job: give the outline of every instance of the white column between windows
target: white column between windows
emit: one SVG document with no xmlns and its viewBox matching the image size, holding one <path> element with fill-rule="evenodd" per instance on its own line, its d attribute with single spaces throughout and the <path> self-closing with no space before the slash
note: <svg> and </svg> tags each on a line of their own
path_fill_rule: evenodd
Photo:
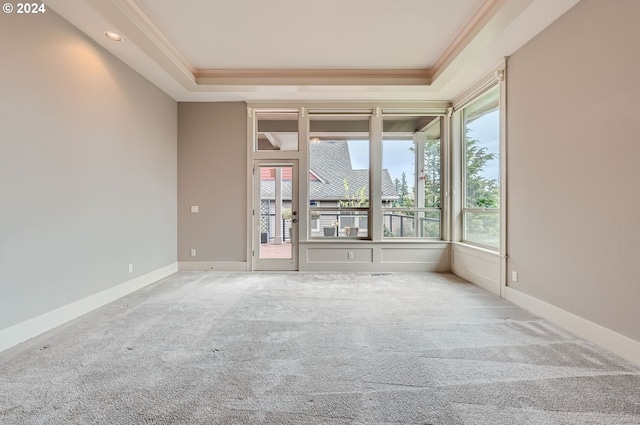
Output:
<svg viewBox="0 0 640 425">
<path fill-rule="evenodd" d="M 370 165 L 369 169 L 370 177 L 370 195 L 369 218 L 369 234 L 372 241 L 381 241 L 383 234 L 383 217 L 381 208 L 382 204 L 382 142 L 383 122 L 380 108 L 376 108 L 370 122 Z"/>
</svg>

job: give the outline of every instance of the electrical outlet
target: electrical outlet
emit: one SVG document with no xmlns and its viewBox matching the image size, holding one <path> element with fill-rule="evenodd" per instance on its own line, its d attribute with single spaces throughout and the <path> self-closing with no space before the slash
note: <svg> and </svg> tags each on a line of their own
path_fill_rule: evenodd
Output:
<svg viewBox="0 0 640 425">
<path fill-rule="evenodd" d="M 194 257 L 196 256 L 196 249 L 191 249 L 191 256 Z"/>
<path fill-rule="evenodd" d="M 349 251 L 348 254 L 348 259 L 353 259 L 354 257 L 354 253 L 351 251 Z"/>
<path fill-rule="evenodd" d="M 132 273 L 133 271 L 133 264 L 129 264 L 128 269 L 129 273 Z"/>
<path fill-rule="evenodd" d="M 516 271 L 512 271 L 512 280 L 513 282 L 517 282 L 518 280 L 518 272 Z"/>
</svg>

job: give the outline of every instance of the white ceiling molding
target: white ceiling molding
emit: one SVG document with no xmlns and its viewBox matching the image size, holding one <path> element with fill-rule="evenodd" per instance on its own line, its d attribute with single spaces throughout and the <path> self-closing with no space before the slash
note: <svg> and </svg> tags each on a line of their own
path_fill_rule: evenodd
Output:
<svg viewBox="0 0 640 425">
<path fill-rule="evenodd" d="M 257 85 L 261 86 L 270 85 L 294 85 L 337 86 L 366 86 L 373 85 L 392 86 L 396 85 L 411 86 L 431 85 L 431 70 L 395 69 L 366 69 L 362 70 L 356 69 L 285 69 L 281 70 L 263 69 L 208 69 L 196 71 L 196 80 L 199 85 Z"/>
<path fill-rule="evenodd" d="M 448 67 L 466 50 L 478 39 L 481 32 L 487 32 L 491 30 L 495 33 L 500 31 L 499 25 L 495 24 L 496 20 L 494 19 L 501 9 L 504 7 L 508 0 L 487 0 L 471 20 L 453 41 L 444 53 L 438 60 L 431 71 L 433 79 L 443 74 Z M 489 35 L 482 38 L 486 42 L 491 41 Z M 492 21 L 495 28 L 487 28 Z M 519 3 L 523 4 L 531 2 L 526 0 Z"/>
<path fill-rule="evenodd" d="M 277 100 L 340 101 L 412 101 L 452 99 L 490 69 L 497 61 L 513 52 L 579 0 L 485 0 L 429 68 L 371 68 L 359 67 L 358 51 L 351 54 L 353 60 L 342 68 L 308 68 L 304 66 L 276 69 L 260 67 L 233 69 L 197 69 L 163 30 L 143 9 L 160 5 L 151 1 L 135 0 L 45 0 L 46 4 L 175 99 L 181 101 L 227 101 L 234 100 L 257 101 Z M 421 0 L 443 10 L 450 15 L 455 13 L 454 5 L 438 0 Z M 111 44 L 102 34 L 112 30 L 122 34 L 124 42 Z M 429 40 L 411 40 L 411 44 L 400 48 L 410 48 L 419 55 L 421 43 L 428 46 Z M 360 34 L 367 22 L 342 30 Z M 200 2 L 210 5 L 206 0 L 184 1 L 184 7 L 197 7 Z M 388 11 L 375 12 L 380 20 L 393 20 Z M 191 31 L 187 22 L 177 26 L 182 30 Z M 216 7 L 223 11 L 226 3 L 220 2 Z M 196 58 L 195 63 L 204 63 L 203 58 Z M 332 31 L 329 25 L 319 30 Z M 336 57 L 345 57 L 345 51 L 339 53 Z M 251 34 L 256 40 L 260 34 Z M 297 19 L 309 18 L 297 15 Z"/>
<path fill-rule="evenodd" d="M 126 37 L 146 52 L 153 60 L 187 89 L 193 86 L 195 82 L 195 72 L 197 71 L 141 9 L 134 0 L 84 0 L 89 2 L 99 13 L 123 31 Z"/>
</svg>

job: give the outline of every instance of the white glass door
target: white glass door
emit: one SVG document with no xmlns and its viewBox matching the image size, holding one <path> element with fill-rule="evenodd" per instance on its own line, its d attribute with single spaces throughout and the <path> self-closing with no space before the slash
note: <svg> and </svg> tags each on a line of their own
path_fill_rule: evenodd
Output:
<svg viewBox="0 0 640 425">
<path fill-rule="evenodd" d="M 253 241 L 253 270 L 298 270 L 297 251 L 297 225 L 299 220 L 297 198 L 297 182 L 298 176 L 297 161 L 291 160 L 283 161 L 257 160 L 254 164 L 254 192 L 253 225 L 254 234 Z"/>
</svg>

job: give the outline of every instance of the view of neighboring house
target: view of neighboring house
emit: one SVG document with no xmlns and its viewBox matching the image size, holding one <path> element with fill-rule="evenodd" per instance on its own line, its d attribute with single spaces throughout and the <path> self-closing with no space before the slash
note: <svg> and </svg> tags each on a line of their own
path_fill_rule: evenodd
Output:
<svg viewBox="0 0 640 425">
<path fill-rule="evenodd" d="M 323 228 L 338 226 L 340 232 L 344 232 L 345 227 L 362 229 L 356 236 L 366 236 L 366 222 L 368 218 L 365 211 L 356 214 L 338 211 L 337 208 L 348 203 L 350 207 L 367 206 L 369 189 L 369 169 L 353 169 L 348 140 L 323 140 L 318 142 L 310 143 L 309 196 L 311 207 L 336 207 L 336 211 L 325 211 L 312 214 L 312 219 L 310 224 L 311 236 L 323 235 Z M 268 234 L 268 238 L 272 240 L 275 230 L 275 169 L 261 167 L 261 231 Z M 282 183 L 283 217 L 286 229 L 290 228 L 289 215 L 291 205 L 291 184 L 292 174 L 290 168 L 283 167 L 281 179 Z M 392 201 L 400 199 L 388 171 L 385 168 L 382 172 L 382 198 L 383 206 L 391 206 Z M 288 232 L 284 232 L 284 238 L 288 238 Z"/>
</svg>

